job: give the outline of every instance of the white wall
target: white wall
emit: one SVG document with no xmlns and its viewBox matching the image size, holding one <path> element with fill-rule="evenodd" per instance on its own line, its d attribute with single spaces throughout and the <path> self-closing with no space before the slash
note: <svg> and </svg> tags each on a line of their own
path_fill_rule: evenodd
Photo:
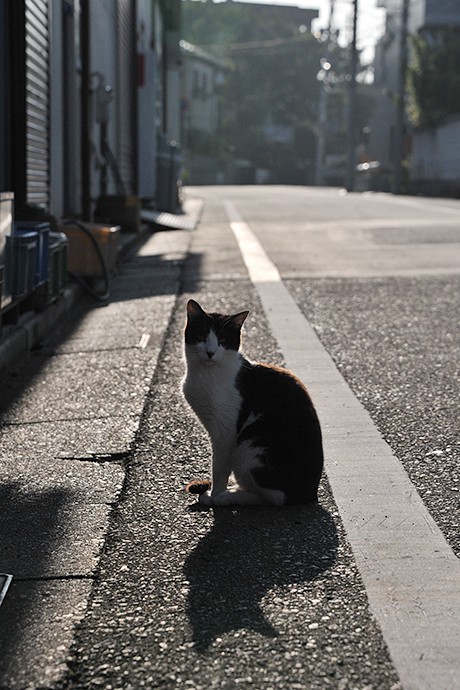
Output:
<svg viewBox="0 0 460 690">
<path fill-rule="evenodd" d="M 138 85 L 138 176 L 139 196 L 147 198 L 154 198 L 156 191 L 156 175 L 157 133 L 161 130 L 162 124 L 161 64 L 162 58 L 162 18 L 158 2 L 151 0 L 137 0 L 136 12 L 137 20 L 137 51 L 139 58 L 143 65 L 143 78 Z"/>
<path fill-rule="evenodd" d="M 60 217 L 64 214 L 64 133 L 63 110 L 63 53 L 62 28 L 63 24 L 62 3 L 51 3 L 50 32 L 50 130 L 52 134 L 50 138 L 50 212 L 54 215 Z"/>
<path fill-rule="evenodd" d="M 458 153 L 460 149 L 460 116 L 438 128 L 423 132 L 416 132 L 413 137 L 412 151 L 410 159 L 410 179 L 416 181 L 427 180 L 437 180 L 447 182 L 460 182 L 460 159 Z"/>
<path fill-rule="evenodd" d="M 187 123 L 188 127 L 209 133 L 216 131 L 219 121 L 218 100 L 215 91 L 216 67 L 209 63 L 201 59 L 190 54 L 186 54 L 185 59 L 185 81 L 186 97 L 189 105 L 189 109 L 187 113 Z M 207 85 L 206 89 L 202 90 L 205 83 Z"/>
<path fill-rule="evenodd" d="M 116 57 L 117 45 L 117 18 L 116 3 L 112 0 L 100 0 L 90 3 L 90 60 L 92 77 L 91 82 L 92 97 L 91 102 L 91 138 L 94 153 L 92 157 L 91 168 L 91 196 L 94 201 L 100 195 L 100 126 L 96 120 L 96 109 L 97 87 L 100 82 L 114 89 L 117 83 L 117 61 Z M 117 112 L 114 102 L 109 108 L 110 117 L 108 128 L 108 139 L 112 152 L 116 152 Z M 115 187 L 112 174 L 108 170 L 108 194 L 115 193 Z"/>
</svg>

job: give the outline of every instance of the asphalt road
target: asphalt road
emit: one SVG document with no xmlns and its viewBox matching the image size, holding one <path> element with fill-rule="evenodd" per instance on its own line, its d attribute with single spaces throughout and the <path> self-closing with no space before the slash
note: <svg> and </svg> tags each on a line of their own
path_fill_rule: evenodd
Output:
<svg viewBox="0 0 460 690">
<path fill-rule="evenodd" d="M 344 195 L 338 190 L 304 190 L 284 188 L 262 195 L 237 191 L 232 197 L 278 268 L 293 297 L 315 330 L 349 385 L 368 410 L 379 429 L 403 464 L 414 484 L 457 555 L 460 555 L 460 250 L 460 202 L 455 200 L 396 198 L 389 195 Z M 290 210 L 283 216 L 285 204 Z"/>
<path fill-rule="evenodd" d="M 79 351 L 112 352 L 96 388 L 92 424 L 115 417 L 123 442 L 103 432 L 107 456 L 82 453 L 78 441 L 66 430 L 74 461 L 113 472 L 115 488 L 108 494 L 109 511 L 96 562 L 63 578 L 69 584 L 86 587 L 79 595 L 80 613 L 71 620 L 77 624 L 61 654 L 65 662 L 46 684 L 46 673 L 29 673 L 27 682 L 12 681 L 0 687 L 69 689 L 208 688 L 399 690 L 402 686 L 377 620 L 370 609 L 367 594 L 330 487 L 324 476 L 318 506 L 275 510 L 263 507 L 204 510 L 182 490 L 187 480 L 208 474 L 209 442 L 179 392 L 183 374 L 182 337 L 186 301 L 191 295 L 209 309 L 236 311 L 250 309 L 243 345 L 248 357 L 282 364 L 284 360 L 230 229 L 223 202 L 232 200 L 276 265 L 287 288 L 357 397 L 361 400 L 407 472 L 449 544 L 458 554 L 459 362 L 460 203 L 452 200 L 406 199 L 375 195 L 345 195 L 334 189 L 244 188 L 190 188 L 186 194 L 205 199 L 200 225 L 190 236 L 185 260 L 184 234 L 164 233 L 162 255 L 144 266 L 142 256 L 122 273 L 109 316 L 96 309 L 90 340 L 62 337 L 44 349 L 55 368 L 49 381 L 39 377 L 29 394 L 21 373 L 16 377 L 24 392 L 4 405 L 7 443 L 36 409 L 37 388 L 62 382 L 62 356 L 80 378 L 85 376 Z M 83 416 L 58 385 L 56 403 L 48 408 L 56 420 L 63 405 L 68 426 Z M 155 358 L 139 353 L 133 333 L 154 332 Z M 101 384 L 115 368 L 119 396 Z M 17 664 L 33 663 L 33 654 L 16 646 Z M 63 643 L 58 633 L 49 643 L 51 665 L 56 663 L 53 648 Z M 76 528 L 60 537 L 72 554 L 72 534 L 80 535 Z M 55 600 L 65 618 L 70 610 L 63 595 Z M 122 433 L 126 424 L 136 423 L 128 443 Z M 435 690 L 455 690 L 459 685 L 454 681 Z M 88 478 L 88 491 L 96 491 L 93 472 Z M 51 573 L 55 585 L 60 585 L 60 571 Z M 142 286 L 135 275 L 142 265 Z M 44 422 L 38 415 L 34 429 Z M 155 278 L 146 283 L 149 270 Z"/>
</svg>

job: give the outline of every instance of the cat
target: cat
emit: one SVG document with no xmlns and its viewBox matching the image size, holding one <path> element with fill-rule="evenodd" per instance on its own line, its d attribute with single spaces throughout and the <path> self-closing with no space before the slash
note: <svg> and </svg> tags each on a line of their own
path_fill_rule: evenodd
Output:
<svg viewBox="0 0 460 690">
<path fill-rule="evenodd" d="M 295 375 L 283 368 L 268 364 L 255 363 L 245 358 L 239 351 L 242 325 L 250 312 L 245 311 L 232 315 L 205 312 L 197 302 L 192 299 L 188 301 L 184 345 L 186 372 L 182 388 L 185 398 L 208 432 L 212 447 L 212 480 L 194 480 L 187 485 L 186 490 L 199 495 L 199 502 L 209 506 L 267 504 L 278 506 L 317 501 L 317 491 L 323 467 L 322 435 L 318 417 L 306 388 Z M 231 474 L 238 485 L 229 488 L 228 483 Z"/>
</svg>

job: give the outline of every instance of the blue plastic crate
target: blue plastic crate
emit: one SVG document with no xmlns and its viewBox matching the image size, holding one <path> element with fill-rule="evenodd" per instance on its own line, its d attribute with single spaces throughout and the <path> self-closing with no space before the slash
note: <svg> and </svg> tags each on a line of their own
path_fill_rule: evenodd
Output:
<svg viewBox="0 0 460 690">
<path fill-rule="evenodd" d="M 50 225 L 48 222 L 26 221 L 15 221 L 13 235 L 18 236 L 26 234 L 32 231 L 37 233 L 36 271 L 35 285 L 42 284 L 48 280 L 49 262 L 49 245 Z"/>
<path fill-rule="evenodd" d="M 30 291 L 36 286 L 37 266 L 38 238 L 38 233 L 33 231 L 26 231 L 6 237 L 6 280 L 8 292 L 15 298 L 20 296 Z"/>
</svg>

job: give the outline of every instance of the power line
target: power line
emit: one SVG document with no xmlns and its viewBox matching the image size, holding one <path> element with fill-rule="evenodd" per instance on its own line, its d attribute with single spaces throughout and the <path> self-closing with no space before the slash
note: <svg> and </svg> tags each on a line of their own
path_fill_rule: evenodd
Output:
<svg viewBox="0 0 460 690">
<path fill-rule="evenodd" d="M 305 34 L 287 38 L 277 38 L 245 42 L 202 44 L 193 44 L 198 47 L 208 50 L 224 48 L 231 51 L 240 51 L 282 47 L 292 45 L 299 43 L 305 42 Z"/>
</svg>

